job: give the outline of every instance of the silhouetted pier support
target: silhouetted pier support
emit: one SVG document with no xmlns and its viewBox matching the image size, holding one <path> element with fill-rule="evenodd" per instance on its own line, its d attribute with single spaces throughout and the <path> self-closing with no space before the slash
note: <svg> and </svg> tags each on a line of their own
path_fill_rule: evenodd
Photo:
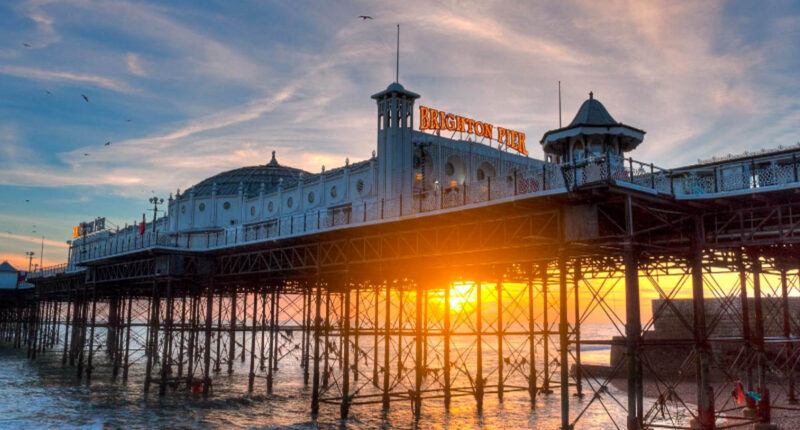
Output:
<svg viewBox="0 0 800 430">
<path fill-rule="evenodd" d="M 579 398 L 583 398 L 583 380 L 581 358 L 581 316 L 580 297 L 579 293 L 582 276 L 580 259 L 576 259 L 574 263 L 573 273 L 574 297 L 574 319 L 575 367 L 575 379 L 576 391 L 575 396 Z"/>
<path fill-rule="evenodd" d="M 543 361 L 544 365 L 543 380 L 543 384 L 540 392 L 544 394 L 551 394 L 552 392 L 550 385 L 551 378 L 550 367 L 550 328 L 549 311 L 550 305 L 549 301 L 548 280 L 548 261 L 541 264 L 541 291 L 543 315 L 543 320 L 542 324 L 543 332 Z"/>
<path fill-rule="evenodd" d="M 451 286 L 447 285 L 444 290 L 444 305 L 443 328 L 443 359 L 444 367 L 443 372 L 444 384 L 443 389 L 445 411 L 450 411 L 451 401 L 451 342 Z"/>
<path fill-rule="evenodd" d="M 788 386 L 787 391 L 788 403 L 793 404 L 798 403 L 795 391 L 795 374 L 796 360 L 794 356 L 793 342 L 791 340 L 791 318 L 789 306 L 789 299 L 787 275 L 787 268 L 782 264 L 780 268 L 781 296 L 781 312 L 782 332 L 783 336 L 786 340 L 784 347 L 785 366 L 784 370 L 786 375 Z"/>
<path fill-rule="evenodd" d="M 706 314 L 704 295 L 703 274 L 703 250 L 705 243 L 703 226 L 700 218 L 695 218 L 695 229 L 689 261 L 692 281 L 693 309 L 694 319 L 694 338 L 697 350 L 696 358 L 697 362 L 697 387 L 698 423 L 701 429 L 715 429 L 714 396 L 714 391 L 710 383 L 709 367 L 711 356 L 710 348 L 707 337 Z"/>
<path fill-rule="evenodd" d="M 758 252 L 754 250 L 751 250 L 750 258 L 752 259 L 753 285 L 755 320 L 755 333 L 754 333 L 757 357 L 757 369 L 758 393 L 762 395 L 762 400 L 757 402 L 757 412 L 758 420 L 762 423 L 769 423 L 771 419 L 769 404 L 769 391 L 767 385 L 767 360 L 765 348 L 764 315 L 763 310 L 761 284 L 762 266 Z"/>
<path fill-rule="evenodd" d="M 320 346 L 322 325 L 321 308 L 322 297 L 321 293 L 322 289 L 317 277 L 314 298 L 314 343 L 313 362 L 312 392 L 311 411 L 312 417 L 316 417 L 319 412 L 320 390 Z"/>
<path fill-rule="evenodd" d="M 351 320 L 350 303 L 351 289 L 346 284 L 342 294 L 344 298 L 342 328 L 343 352 L 342 350 L 343 360 L 341 390 L 340 419 L 348 419 L 351 398 L 350 400 L 350 373 L 351 369 L 350 356 L 351 342 L 350 338 Z"/>
<path fill-rule="evenodd" d="M 211 277 L 208 282 L 206 300 L 205 332 L 204 345 L 204 356 L 203 361 L 204 365 L 203 372 L 203 385 L 202 392 L 204 397 L 208 396 L 210 392 L 212 380 L 211 377 L 211 347 L 213 312 L 213 300 L 215 289 L 214 277 Z"/>
<path fill-rule="evenodd" d="M 640 354 L 641 334 L 641 324 L 639 286 L 639 255 L 634 242 L 634 224 L 632 212 L 632 203 L 629 197 L 625 205 L 625 218 L 626 238 L 623 244 L 623 260 L 625 275 L 626 322 L 625 326 L 627 367 L 627 407 L 628 411 L 627 422 L 627 430 L 637 430 L 641 428 L 644 414 L 643 405 L 643 379 Z"/>
<path fill-rule="evenodd" d="M 528 382 L 528 390 L 531 409 L 535 409 L 537 393 L 537 378 L 536 355 L 535 327 L 534 310 L 534 287 L 532 279 L 534 274 L 533 266 L 531 266 L 529 276 L 527 283 L 528 311 L 528 351 L 529 355 L 527 359 L 529 365 Z"/>
<path fill-rule="evenodd" d="M 483 284 L 479 281 L 475 284 L 476 290 L 476 321 L 475 325 L 476 329 L 476 366 L 475 389 L 475 394 L 477 410 L 480 415 L 483 411 L 483 407 L 485 383 L 483 375 L 483 316 L 483 307 L 482 294 Z"/>
<path fill-rule="evenodd" d="M 569 371 L 568 360 L 569 340 L 568 311 L 568 286 L 567 277 L 568 273 L 566 257 L 562 252 L 558 259 L 559 283 L 559 321 L 560 383 L 561 411 L 561 430 L 571 430 L 572 426 L 569 419 Z"/>
<path fill-rule="evenodd" d="M 496 284 L 497 306 L 497 343 L 498 365 L 497 363 L 498 378 L 497 393 L 499 402 L 503 403 L 504 379 L 504 360 L 505 358 L 503 352 L 504 336 L 503 315 L 504 311 L 503 306 L 503 290 L 502 277 L 499 278 Z"/>
</svg>

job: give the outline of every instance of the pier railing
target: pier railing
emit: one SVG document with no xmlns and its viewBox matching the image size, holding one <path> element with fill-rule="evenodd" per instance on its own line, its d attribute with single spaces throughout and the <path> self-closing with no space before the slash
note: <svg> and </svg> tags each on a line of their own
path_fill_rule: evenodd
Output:
<svg viewBox="0 0 800 430">
<path fill-rule="evenodd" d="M 28 272 L 26 279 L 32 279 L 36 278 L 52 276 L 66 272 L 68 268 L 68 264 L 66 263 L 40 268 L 35 271 Z"/>
<path fill-rule="evenodd" d="M 798 185 L 799 158 L 794 152 L 777 155 L 766 155 L 752 159 L 738 160 L 671 170 L 658 167 L 653 164 L 612 155 L 591 158 L 564 164 L 545 163 L 514 171 L 505 176 L 491 177 L 469 183 L 435 184 L 429 188 L 417 187 L 411 195 L 402 194 L 393 199 L 373 199 L 325 208 L 321 208 L 210 231 L 183 231 L 178 234 L 147 230 L 144 234 L 116 241 L 113 233 L 99 244 L 74 244 L 73 255 L 80 255 L 80 262 L 157 247 L 203 250 L 236 246 L 261 241 L 281 239 L 354 226 L 450 211 L 456 209 L 547 193 L 573 191 L 585 186 L 614 184 L 682 199 L 701 198 L 745 190 L 764 189 Z M 47 268 L 40 273 L 45 276 L 57 273 L 58 268 Z M 64 270 L 77 270 L 81 268 L 72 265 Z"/>
</svg>

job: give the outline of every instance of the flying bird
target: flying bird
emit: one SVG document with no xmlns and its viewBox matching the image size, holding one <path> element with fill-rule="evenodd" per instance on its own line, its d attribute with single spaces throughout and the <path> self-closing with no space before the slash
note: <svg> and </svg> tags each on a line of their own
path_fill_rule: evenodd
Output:
<svg viewBox="0 0 800 430">
<path fill-rule="evenodd" d="M 86 94 L 81 94 L 82 98 L 87 102 L 89 102 L 89 100 L 88 96 L 84 95 Z"/>
<path fill-rule="evenodd" d="M 109 146 L 111 145 L 111 141 L 106 141 L 108 142 L 105 142 L 104 146 Z"/>
<path fill-rule="evenodd" d="M 364 20 L 373 19 L 373 17 L 365 15 L 361 15 L 357 17 L 361 19 Z"/>
<path fill-rule="evenodd" d="M 89 153 L 84 153 L 83 155 L 86 157 L 87 156 L 89 156 Z"/>
<path fill-rule="evenodd" d="M 27 48 L 31 48 L 31 45 L 27 43 L 23 43 L 22 45 Z"/>
<path fill-rule="evenodd" d="M 45 90 L 45 91 L 48 95 L 52 95 L 52 94 L 49 90 Z"/>
<path fill-rule="evenodd" d="M 30 202 L 30 200 L 28 199 L 24 200 L 27 202 Z"/>
<path fill-rule="evenodd" d="M 131 122 L 131 120 L 129 117 L 127 120 L 126 118 L 126 122 Z"/>
</svg>

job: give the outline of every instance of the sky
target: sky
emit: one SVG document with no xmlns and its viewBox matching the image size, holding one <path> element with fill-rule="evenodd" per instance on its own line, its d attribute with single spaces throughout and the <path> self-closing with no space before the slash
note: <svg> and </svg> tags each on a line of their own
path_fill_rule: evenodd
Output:
<svg viewBox="0 0 800 430">
<path fill-rule="evenodd" d="M 370 96 L 394 81 L 396 24 L 401 24 L 400 83 L 423 97 L 417 103 L 525 132 L 531 157 L 543 157 L 537 142 L 545 131 L 558 127 L 558 80 L 562 83 L 563 122 L 568 123 L 591 90 L 617 120 L 647 131 L 645 141 L 630 156 L 668 169 L 714 156 L 796 144 L 800 139 L 800 4 L 794 1 L 673 1 L 323 1 L 148 1 L 28 0 L 0 4 L 0 259 L 27 269 L 26 251 L 44 252 L 42 265 L 64 263 L 73 225 L 102 215 L 117 226 L 139 220 L 153 194 L 164 198 L 223 170 L 268 162 L 273 149 L 280 162 L 314 172 L 370 157 L 376 146 L 376 107 Z"/>
</svg>

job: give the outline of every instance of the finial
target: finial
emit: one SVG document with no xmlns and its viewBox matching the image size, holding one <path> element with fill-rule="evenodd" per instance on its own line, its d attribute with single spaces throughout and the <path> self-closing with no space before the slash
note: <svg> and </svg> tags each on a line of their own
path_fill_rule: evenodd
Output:
<svg viewBox="0 0 800 430">
<path fill-rule="evenodd" d="M 349 166 L 349 157 L 347 157 L 345 161 L 346 164 L 344 165 Z"/>
<path fill-rule="evenodd" d="M 321 170 L 322 173 L 325 173 L 325 165 L 322 165 Z"/>
<path fill-rule="evenodd" d="M 590 100 L 593 99 L 593 92 L 591 91 L 590 90 L 589 95 Z"/>
<path fill-rule="evenodd" d="M 372 150 L 372 158 L 376 158 L 376 150 Z M 798 142 L 798 145 L 800 145 L 800 142 Z"/>
<path fill-rule="evenodd" d="M 271 159 L 269 163 L 269 165 L 277 165 L 278 163 L 276 159 L 276 152 L 274 149 L 271 153 Z"/>
</svg>

